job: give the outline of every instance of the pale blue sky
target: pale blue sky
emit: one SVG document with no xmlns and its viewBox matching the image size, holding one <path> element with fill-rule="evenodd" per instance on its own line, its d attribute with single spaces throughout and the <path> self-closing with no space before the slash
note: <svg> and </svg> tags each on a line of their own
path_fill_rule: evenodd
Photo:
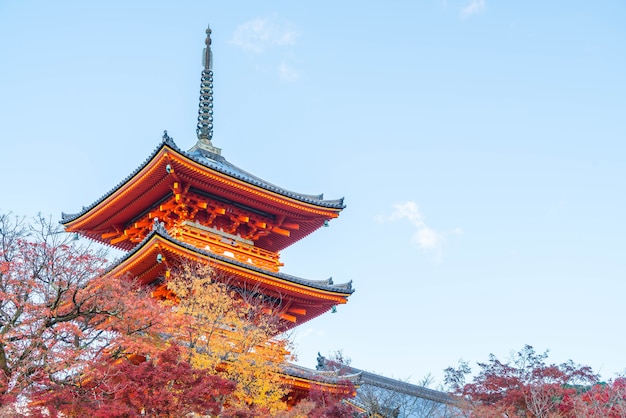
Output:
<svg viewBox="0 0 626 418">
<path fill-rule="evenodd" d="M 356 291 L 346 306 L 299 327 L 295 337 L 301 365 L 314 366 L 316 354 L 342 349 L 356 367 L 415 381 L 430 372 L 441 382 L 443 369 L 461 358 L 472 362 L 485 360 L 490 352 L 504 358 L 527 343 L 550 352 L 552 361 L 572 360 L 591 366 L 607 378 L 625 369 L 624 299 L 626 291 L 625 216 L 626 52 L 626 4 L 620 1 L 509 2 L 488 0 L 358 2 L 214 1 L 159 2 L 155 1 L 63 2 L 0 0 L 0 115 L 5 183 L 0 209 L 28 215 L 40 211 L 59 220 L 61 211 L 74 212 L 96 200 L 134 170 L 156 147 L 165 128 L 183 150 L 194 145 L 204 31 L 208 22 L 213 29 L 215 129 L 214 143 L 232 163 L 282 187 L 304 193 L 324 193 L 327 198 L 345 197 L 346 208 L 337 221 L 283 252 L 284 272 L 310 279 L 353 280 Z"/>
</svg>

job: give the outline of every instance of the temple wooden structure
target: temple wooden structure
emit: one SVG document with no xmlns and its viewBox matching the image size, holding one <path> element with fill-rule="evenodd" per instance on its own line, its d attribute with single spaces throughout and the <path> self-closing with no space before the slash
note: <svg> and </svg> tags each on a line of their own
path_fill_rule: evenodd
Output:
<svg viewBox="0 0 626 418">
<path fill-rule="evenodd" d="M 169 270 L 185 259 L 202 260 L 212 266 L 219 277 L 227 278 L 230 285 L 253 289 L 273 299 L 285 330 L 298 326 L 346 302 L 354 290 L 351 283 L 336 284 L 331 280 L 312 280 L 281 273 L 280 251 L 293 244 L 337 218 L 344 207 L 343 199 L 327 200 L 321 195 L 311 195 L 292 192 L 261 179 L 230 163 L 212 143 L 213 131 L 213 79 L 210 28 L 207 33 L 201 84 L 197 129 L 197 143 L 187 151 L 182 150 L 166 132 L 154 151 L 127 177 L 96 201 L 75 214 L 62 214 L 61 222 L 68 231 L 127 252 L 106 274 L 131 276 L 147 286 L 152 286 L 155 297 L 164 292 Z M 314 380 L 333 387 L 332 379 L 294 373 L 290 374 L 294 385 L 303 390 Z"/>
</svg>

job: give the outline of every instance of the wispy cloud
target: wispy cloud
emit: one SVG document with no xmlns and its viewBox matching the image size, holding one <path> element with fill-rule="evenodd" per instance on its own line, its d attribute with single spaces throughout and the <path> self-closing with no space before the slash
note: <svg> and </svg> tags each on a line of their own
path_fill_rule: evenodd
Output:
<svg viewBox="0 0 626 418">
<path fill-rule="evenodd" d="M 461 12 L 462 17 L 467 18 L 473 15 L 483 13 L 486 7 L 486 0 L 471 0 L 469 4 L 462 9 Z"/>
<path fill-rule="evenodd" d="M 260 17 L 247 21 L 236 28 L 229 43 L 256 56 L 255 61 L 258 68 L 273 68 L 280 79 L 287 82 L 294 82 L 299 79 L 300 75 L 296 68 L 288 63 L 291 57 L 292 46 L 296 45 L 298 34 L 291 23 L 274 15 L 267 17 Z M 260 56 L 265 64 L 261 64 Z"/>
<path fill-rule="evenodd" d="M 461 235 L 463 231 L 459 228 L 444 232 L 438 231 L 430 227 L 425 223 L 424 218 L 417 203 L 410 201 L 404 203 L 394 204 L 394 210 L 387 220 L 392 221 L 408 220 L 410 224 L 414 227 L 414 232 L 411 238 L 411 242 L 424 252 L 428 252 L 434 254 L 436 261 L 441 261 L 443 254 L 443 244 L 449 235 Z"/>
<path fill-rule="evenodd" d="M 292 82 L 296 81 L 299 77 L 299 73 L 292 67 L 283 61 L 279 64 L 278 68 L 278 72 L 279 76 L 283 81 Z"/>
<path fill-rule="evenodd" d="M 284 22 L 275 17 L 259 17 L 244 23 L 237 27 L 230 42 L 232 44 L 250 52 L 261 53 L 272 47 L 295 45 L 297 36 L 297 32 L 293 30 L 288 22 Z"/>
</svg>

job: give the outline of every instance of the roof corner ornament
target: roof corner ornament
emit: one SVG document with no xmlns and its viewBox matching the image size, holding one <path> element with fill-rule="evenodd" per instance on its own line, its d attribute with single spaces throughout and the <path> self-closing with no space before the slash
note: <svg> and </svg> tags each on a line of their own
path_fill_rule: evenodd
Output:
<svg viewBox="0 0 626 418">
<path fill-rule="evenodd" d="M 202 153 L 202 151 L 207 151 L 210 153 L 220 155 L 222 150 L 213 146 L 211 142 L 213 135 L 213 73 L 212 69 L 211 30 L 209 25 L 206 30 L 206 34 L 205 47 L 203 51 L 203 70 L 201 76 L 201 81 L 198 116 L 196 132 L 198 140 L 196 144 L 190 151 L 191 152 L 198 150 Z"/>
<path fill-rule="evenodd" d="M 153 221 L 152 228 L 152 230 L 158 232 L 163 233 L 167 233 L 166 229 L 165 228 L 165 223 L 163 222 L 159 222 L 159 218 L 157 217 L 155 217 Z"/>
<path fill-rule="evenodd" d="M 316 370 L 323 371 L 321 370 L 326 370 L 326 359 L 324 356 L 323 357 L 319 351 L 317 354 L 317 361 Z"/>
<path fill-rule="evenodd" d="M 165 130 L 163 131 L 162 142 L 166 143 L 171 142 L 174 140 L 168 135 L 167 130 Z"/>
</svg>

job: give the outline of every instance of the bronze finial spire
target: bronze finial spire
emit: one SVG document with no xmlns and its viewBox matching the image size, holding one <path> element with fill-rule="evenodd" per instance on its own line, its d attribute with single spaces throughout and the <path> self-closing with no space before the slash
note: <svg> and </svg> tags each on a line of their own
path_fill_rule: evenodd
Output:
<svg viewBox="0 0 626 418">
<path fill-rule="evenodd" d="M 198 150 L 203 151 L 207 151 L 214 154 L 220 155 L 221 150 L 213 146 L 211 142 L 213 134 L 213 79 L 212 62 L 211 39 L 211 28 L 207 27 L 206 32 L 207 36 L 205 42 L 206 45 L 203 52 L 203 64 L 204 68 L 202 72 L 197 127 L 196 131 L 198 140 L 196 144 L 190 151 L 192 152 Z"/>
<path fill-rule="evenodd" d="M 203 55 L 203 67 L 204 65 L 206 71 L 212 71 L 212 53 L 210 45 L 211 45 L 211 40 L 210 36 L 212 32 L 210 28 L 211 27 L 207 27 L 206 32 L 207 36 L 205 40 L 206 47 L 204 48 Z"/>
</svg>

